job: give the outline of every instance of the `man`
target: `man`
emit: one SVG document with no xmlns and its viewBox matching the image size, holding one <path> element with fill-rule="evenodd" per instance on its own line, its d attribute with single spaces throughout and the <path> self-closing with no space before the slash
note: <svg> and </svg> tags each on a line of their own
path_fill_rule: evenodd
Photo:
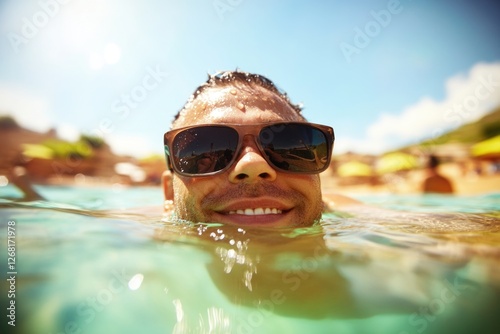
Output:
<svg viewBox="0 0 500 334">
<path fill-rule="evenodd" d="M 454 193 L 452 182 L 447 178 L 442 175 L 438 172 L 439 160 L 436 156 L 432 155 L 429 158 L 427 169 L 428 174 L 422 185 L 422 191 L 425 193 L 431 193 L 450 194 Z"/>
<path fill-rule="evenodd" d="M 320 219 L 325 206 L 323 202 L 319 173 L 328 168 L 334 139 L 333 131 L 330 127 L 308 123 L 301 113 L 300 107 L 292 103 L 285 93 L 280 92 L 270 80 L 260 75 L 237 71 L 229 71 L 210 76 L 207 81 L 198 88 L 172 122 L 172 130 L 166 133 L 164 138 L 167 161 L 170 171 L 163 175 L 163 184 L 166 202 L 165 209 L 171 211 L 178 218 L 195 222 L 217 222 L 231 225 L 276 227 L 307 226 Z M 328 199 L 336 204 L 356 202 L 341 196 Z"/>
</svg>

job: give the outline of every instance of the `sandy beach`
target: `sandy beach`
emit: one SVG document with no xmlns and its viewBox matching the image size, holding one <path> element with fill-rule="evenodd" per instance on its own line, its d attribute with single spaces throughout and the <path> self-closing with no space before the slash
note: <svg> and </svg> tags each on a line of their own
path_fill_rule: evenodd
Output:
<svg viewBox="0 0 500 334">
<path fill-rule="evenodd" d="M 416 194 L 421 193 L 421 184 L 425 177 L 424 171 L 414 171 L 405 175 L 393 175 L 385 177 L 387 183 L 374 185 L 366 184 L 362 184 L 344 185 L 338 177 L 334 177 L 325 173 L 321 175 L 323 192 L 328 193 L 357 194 L 388 193 L 403 194 Z M 463 176 L 457 174 L 452 171 L 443 174 L 449 178 L 453 185 L 456 195 L 476 195 L 500 192 L 500 174 L 474 175 L 472 174 Z"/>
</svg>

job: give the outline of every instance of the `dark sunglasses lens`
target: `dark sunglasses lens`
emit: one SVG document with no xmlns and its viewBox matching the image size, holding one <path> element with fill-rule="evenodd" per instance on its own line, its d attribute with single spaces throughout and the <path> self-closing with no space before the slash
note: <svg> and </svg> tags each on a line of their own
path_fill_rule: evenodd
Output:
<svg viewBox="0 0 500 334">
<path fill-rule="evenodd" d="M 216 172 L 226 167 L 232 160 L 237 148 L 238 140 L 238 132 L 231 128 L 220 126 L 208 126 L 189 129 L 181 132 L 175 137 L 172 144 L 173 162 L 178 170 L 183 173 L 190 174 L 204 174 Z"/>
<path fill-rule="evenodd" d="M 263 128 L 259 136 L 260 142 L 267 156 L 269 162 L 279 169 L 292 172 L 307 173 L 319 172 L 325 169 L 329 159 L 328 139 L 324 133 L 318 128 L 305 124 L 279 124 Z"/>
</svg>

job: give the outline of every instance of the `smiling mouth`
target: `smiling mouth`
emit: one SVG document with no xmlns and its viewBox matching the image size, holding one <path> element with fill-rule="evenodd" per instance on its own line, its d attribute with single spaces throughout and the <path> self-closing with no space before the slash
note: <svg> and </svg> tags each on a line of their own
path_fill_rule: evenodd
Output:
<svg viewBox="0 0 500 334">
<path fill-rule="evenodd" d="M 231 210 L 226 214 L 233 215 L 235 214 L 240 215 L 246 215 L 250 216 L 261 215 L 282 214 L 283 212 L 282 210 L 274 208 L 256 208 L 254 209 L 250 208 L 246 209 Z"/>
</svg>

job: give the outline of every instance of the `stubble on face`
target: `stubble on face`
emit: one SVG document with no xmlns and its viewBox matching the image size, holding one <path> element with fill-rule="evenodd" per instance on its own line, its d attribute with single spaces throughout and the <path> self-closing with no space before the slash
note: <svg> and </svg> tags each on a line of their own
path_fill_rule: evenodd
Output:
<svg viewBox="0 0 500 334">
<path fill-rule="evenodd" d="M 280 175 L 280 180 L 295 180 L 299 182 L 272 182 L 262 181 L 255 183 L 240 182 L 235 184 L 228 182 L 227 172 L 216 176 L 192 178 L 175 175 L 173 180 L 175 209 L 179 218 L 194 222 L 214 222 L 214 210 L 236 198 L 246 198 L 250 199 L 265 196 L 284 199 L 295 205 L 294 214 L 294 225 L 308 225 L 321 217 L 323 207 L 319 175 Z M 190 102 L 173 125 L 177 128 L 190 125 L 220 123 L 258 123 L 274 121 L 304 121 L 303 117 L 290 107 L 282 98 L 259 87 L 243 90 L 230 87 L 211 88 L 199 95 L 196 100 Z"/>
</svg>

